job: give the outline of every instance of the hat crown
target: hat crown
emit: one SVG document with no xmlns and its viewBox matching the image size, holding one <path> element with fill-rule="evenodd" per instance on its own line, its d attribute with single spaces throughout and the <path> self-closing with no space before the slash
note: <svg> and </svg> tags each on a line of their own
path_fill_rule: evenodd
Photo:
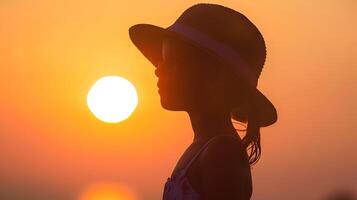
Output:
<svg viewBox="0 0 357 200">
<path fill-rule="evenodd" d="M 249 65 L 247 65 L 254 76 L 256 82 L 260 75 L 265 62 L 266 54 L 266 49 L 264 40 L 262 35 L 255 25 L 244 15 L 230 8 L 215 4 L 200 3 L 192 6 L 184 11 L 180 17 L 175 22 L 172 26 L 174 26 L 179 23 L 192 28 L 202 33 L 232 49 L 241 56 L 241 58 Z"/>
</svg>

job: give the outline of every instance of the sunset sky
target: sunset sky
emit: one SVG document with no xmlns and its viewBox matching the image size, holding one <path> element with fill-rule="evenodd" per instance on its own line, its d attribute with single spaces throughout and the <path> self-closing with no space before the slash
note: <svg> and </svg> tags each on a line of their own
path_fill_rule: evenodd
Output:
<svg viewBox="0 0 357 200">
<path fill-rule="evenodd" d="M 101 200 L 83 197 L 91 192 L 124 190 L 128 194 L 126 200 L 157 200 L 161 199 L 164 184 L 179 157 L 192 141 L 193 133 L 187 113 L 167 111 L 161 107 L 153 67 L 130 41 L 127 28 L 138 23 L 149 23 L 164 27 L 171 25 L 185 9 L 198 2 L 185 0 L 176 1 L 160 0 L 145 1 L 83 0 L 0 0 L 0 200 Z M 267 47 L 267 59 L 257 86 L 274 104 L 278 112 L 278 122 L 262 129 L 262 159 L 252 168 L 253 180 L 253 200 L 287 199 L 292 200 L 322 200 L 331 193 L 344 190 L 357 194 L 357 79 L 357 11 L 357 3 L 353 0 L 322 0 L 308 1 L 292 0 L 286 1 L 274 0 L 249 1 L 245 0 L 205 1 L 225 5 L 243 13 L 259 28 L 265 39 Z M 136 87 L 139 99 L 137 108 L 127 120 L 116 124 L 110 124 L 97 120 L 87 107 L 86 98 L 88 91 L 94 82 L 105 75 L 116 75 L 126 78 Z"/>
</svg>

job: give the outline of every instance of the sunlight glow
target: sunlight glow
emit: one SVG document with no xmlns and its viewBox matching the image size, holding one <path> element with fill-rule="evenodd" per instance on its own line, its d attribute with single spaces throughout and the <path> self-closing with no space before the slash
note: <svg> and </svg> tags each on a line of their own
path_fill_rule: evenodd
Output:
<svg viewBox="0 0 357 200">
<path fill-rule="evenodd" d="M 97 183 L 88 187 L 80 197 L 79 200 L 137 200 L 137 198 L 131 190 L 130 190 L 126 187 L 125 186 L 114 183 Z"/>
<path fill-rule="evenodd" d="M 95 82 L 88 93 L 87 98 L 87 104 L 90 110 L 95 116 L 97 118 L 105 122 L 110 123 L 116 123 L 124 120 L 128 118 L 135 109 L 138 103 L 138 96 L 135 88 L 133 84 L 127 80 L 121 77 L 117 76 L 107 76 L 101 78 Z"/>
</svg>

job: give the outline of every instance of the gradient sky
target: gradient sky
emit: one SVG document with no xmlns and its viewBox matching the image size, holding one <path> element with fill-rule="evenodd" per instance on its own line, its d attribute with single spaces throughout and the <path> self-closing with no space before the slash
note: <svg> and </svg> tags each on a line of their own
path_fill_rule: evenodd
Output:
<svg viewBox="0 0 357 200">
<path fill-rule="evenodd" d="M 154 68 L 140 53 L 131 42 L 128 35 L 128 28 L 137 23 L 149 23 L 165 27 L 169 26 L 186 9 L 199 1 L 126 1 L 102 0 L 98 1 L 70 0 L 0 0 L 0 199 L 35 200 L 77 200 L 87 189 L 98 183 L 109 183 L 125 186 L 141 200 L 156 200 L 161 199 L 164 184 L 179 157 L 192 140 L 193 134 L 187 113 L 167 111 L 161 108 L 154 73 Z M 302 1 L 298 0 L 281 1 L 275 0 L 247 1 L 229 0 L 209 2 L 225 5 L 243 13 L 261 30 L 267 45 L 267 60 L 257 86 L 276 106 L 278 113 L 278 123 L 262 129 L 262 159 L 252 170 L 254 186 L 253 200 L 279 199 L 300 200 L 318 200 L 333 192 L 343 189 L 357 194 L 357 161 L 356 157 L 357 137 L 357 63 L 356 59 L 357 31 L 357 3 L 352 0 L 333 1 L 329 0 Z M 117 124 L 106 124 L 96 119 L 86 106 L 86 95 L 92 84 L 103 75 L 119 75 L 131 81 L 137 89 L 139 97 L 138 107 L 129 119 Z"/>
</svg>

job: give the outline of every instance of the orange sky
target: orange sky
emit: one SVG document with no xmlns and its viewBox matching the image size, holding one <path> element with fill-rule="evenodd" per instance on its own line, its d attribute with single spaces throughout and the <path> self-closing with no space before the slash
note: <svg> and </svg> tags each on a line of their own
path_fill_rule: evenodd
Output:
<svg viewBox="0 0 357 200">
<path fill-rule="evenodd" d="M 181 0 L 176 2 L 164 1 L 124 1 L 104 0 L 99 1 L 39 0 L 1 0 L 0 5 L 0 189 L 0 199 L 76 200 L 91 185 L 100 182 L 107 182 L 121 184 L 135 193 L 138 199 L 151 200 L 161 199 L 163 185 L 180 155 L 191 142 L 193 134 L 187 113 L 167 111 L 161 108 L 156 86 L 153 66 L 144 58 L 131 42 L 128 35 L 128 28 L 135 23 L 150 23 L 165 27 L 169 26 L 187 8 L 198 1 Z M 269 199 L 317 200 L 336 190 L 345 189 L 357 193 L 357 161 L 354 148 L 357 144 L 357 96 L 356 92 L 357 80 L 357 28 L 355 24 L 357 4 L 351 0 L 336 1 L 328 0 L 317 0 L 312 2 L 267 0 L 257 1 L 213 1 L 245 13 L 258 27 L 264 36 L 268 50 L 267 61 L 257 86 L 276 106 L 279 116 L 278 123 L 262 129 L 262 159 L 252 170 L 254 185 L 253 200 Z M 86 95 L 93 82 L 104 75 L 119 75 L 131 81 L 137 89 L 139 97 L 138 107 L 130 118 L 118 124 L 106 124 L 96 119 L 86 106 Z"/>
</svg>

